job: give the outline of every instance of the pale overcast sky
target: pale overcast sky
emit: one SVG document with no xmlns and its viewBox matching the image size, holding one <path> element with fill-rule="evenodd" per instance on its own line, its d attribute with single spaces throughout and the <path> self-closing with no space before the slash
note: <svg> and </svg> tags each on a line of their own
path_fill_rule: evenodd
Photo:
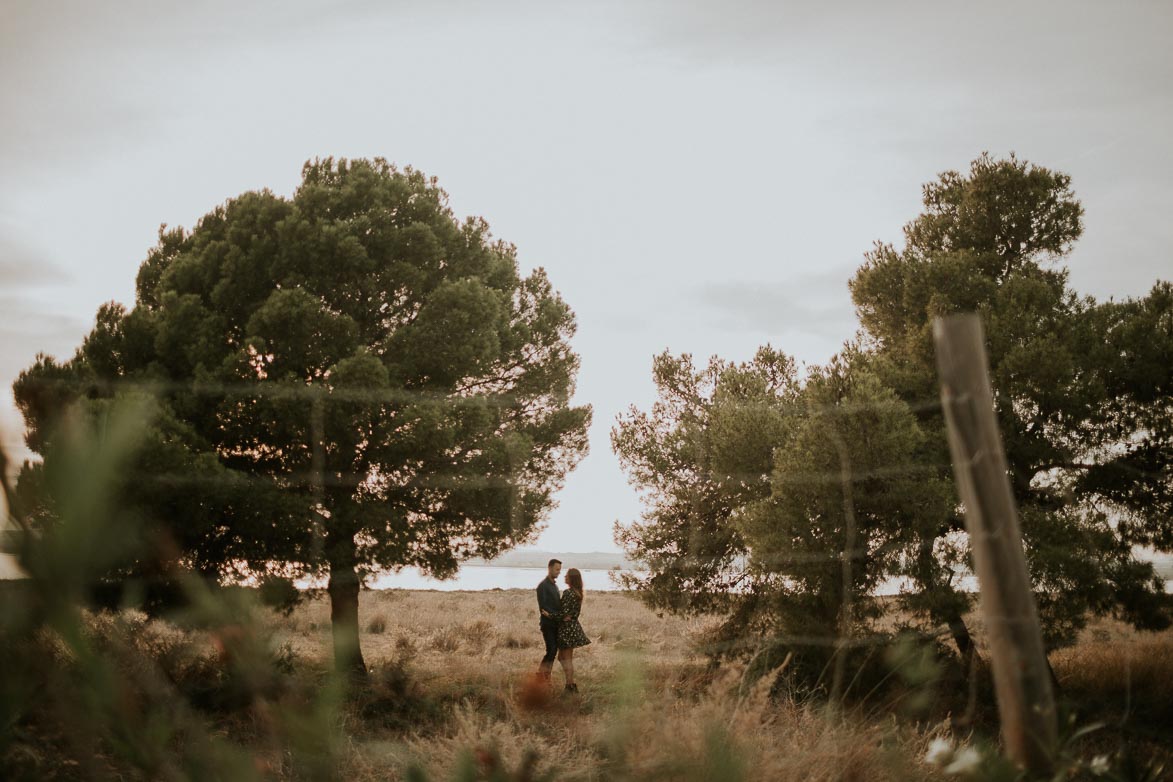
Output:
<svg viewBox="0 0 1173 782">
<path fill-rule="evenodd" d="M 10 383 L 40 350 L 67 359 L 106 300 L 133 303 L 133 279 L 161 224 L 191 226 L 214 205 L 251 188 L 290 194 L 308 157 L 378 155 L 438 177 L 458 215 L 483 215 L 497 236 L 517 244 L 523 271 L 541 265 L 578 315 L 579 400 L 595 406 L 590 455 L 572 476 L 538 546 L 558 550 L 613 550 L 611 523 L 635 519 L 640 507 L 610 451 L 608 433 L 619 411 L 651 402 L 650 359 L 661 350 L 743 359 L 767 341 L 809 363 L 825 361 L 857 327 L 845 282 L 876 239 L 900 243 L 900 227 L 919 212 L 921 185 L 947 169 L 964 170 L 984 149 L 1068 172 L 1086 209 L 1086 234 L 1069 260 L 1074 286 L 1097 297 L 1145 295 L 1156 279 L 1173 277 L 1173 55 L 1173 2 L 1099 2 L 783 2 L 666 0 L 611 2 L 243 2 L 72 2 L 0 0 L 0 431 L 9 453 L 25 455 Z"/>
</svg>

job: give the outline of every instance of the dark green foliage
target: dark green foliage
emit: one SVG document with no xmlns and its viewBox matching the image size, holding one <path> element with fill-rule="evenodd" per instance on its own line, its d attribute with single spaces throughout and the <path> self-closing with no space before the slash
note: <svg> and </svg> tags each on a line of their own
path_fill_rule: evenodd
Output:
<svg viewBox="0 0 1173 782">
<path fill-rule="evenodd" d="M 997 409 L 1031 572 L 1049 646 L 1069 644 L 1090 615 L 1117 614 L 1141 629 L 1169 626 L 1169 606 L 1162 583 L 1148 564 L 1136 561 L 1132 548 L 1140 544 L 1171 551 L 1169 504 L 1173 498 L 1173 285 L 1158 281 L 1147 298 L 1100 303 L 1069 290 L 1067 270 L 1053 265 L 1068 253 L 1082 231 L 1082 209 L 1070 190 L 1070 177 L 1014 159 L 996 160 L 984 155 L 973 163 L 968 177 L 949 171 L 925 188 L 925 212 L 905 228 L 906 248 L 878 245 L 849 284 L 878 373 L 912 407 L 935 394 L 935 364 L 930 346 L 933 316 L 974 309 L 983 317 Z M 924 452 L 924 465 L 948 471 L 941 411 L 923 407 L 917 417 L 937 450 Z M 949 534 L 944 529 L 924 542 L 937 547 Z M 950 607 L 936 603 L 932 613 L 947 620 Z M 954 513 L 949 528 L 961 529 L 960 516 Z"/>
<path fill-rule="evenodd" d="M 513 246 L 492 239 L 483 219 L 456 220 L 435 180 L 381 161 L 326 159 L 305 164 L 302 184 L 290 200 L 265 191 L 246 193 L 211 211 L 190 231 L 165 229 L 138 273 L 136 307 L 106 304 L 78 353 L 64 365 L 43 356 L 16 381 L 14 393 L 28 425 L 30 446 L 44 457 L 44 467 L 26 466 L 20 484 L 41 519 L 55 518 L 52 472 L 62 455 L 47 434 L 76 401 L 81 415 L 98 416 L 113 397 L 149 395 L 142 416 L 151 423 L 118 491 L 119 502 L 148 521 L 142 548 L 104 574 L 107 583 L 156 582 L 159 573 L 181 567 L 212 579 L 329 574 L 335 626 L 352 625 L 358 585 L 373 570 L 413 564 L 443 577 L 467 557 L 489 557 L 532 538 L 566 473 L 585 454 L 589 408 L 569 405 L 578 359 L 570 348 L 574 317 L 541 270 L 522 278 Z M 362 670 L 355 629 L 335 638 L 350 645 L 338 663 Z"/>
<path fill-rule="evenodd" d="M 750 363 L 735 365 L 714 358 L 704 370 L 695 369 L 690 356 L 674 357 L 666 353 L 656 357 L 652 373 L 660 396 L 648 414 L 633 408 L 612 431 L 612 446 L 634 485 L 643 490 L 648 509 L 643 521 L 627 527 L 616 525 L 616 537 L 632 557 L 649 565 L 647 579 L 626 574 L 623 578 L 656 607 L 689 612 L 727 611 L 746 601 L 760 585 L 762 575 L 749 567 L 743 535 L 731 516 L 741 506 L 764 497 L 780 415 L 778 407 L 795 395 L 795 369 L 789 357 L 765 348 Z"/>
<path fill-rule="evenodd" d="M 627 578 L 648 602 L 671 610 L 724 613 L 727 621 L 708 638 L 708 651 L 718 656 L 792 656 L 786 676 L 804 691 L 828 690 L 835 675 L 830 665 L 838 638 L 870 638 L 881 608 L 870 593 L 883 577 L 907 573 L 916 558 L 922 538 L 942 525 L 948 513 L 949 489 L 940 475 L 926 473 L 916 462 L 925 439 L 908 407 L 869 370 L 866 355 L 850 347 L 825 368 L 814 368 L 800 380 L 791 359 L 765 347 L 745 365 L 713 360 L 704 372 L 694 370 L 689 357 L 657 356 L 655 375 L 661 396 L 649 415 L 633 409 L 613 431 L 613 446 L 638 486 L 647 490 L 648 512 L 643 523 L 616 530 L 632 557 L 650 564 L 649 576 Z M 776 654 L 759 646 L 761 637 Z"/>
<path fill-rule="evenodd" d="M 969 553 L 939 403 L 931 329 L 934 316 L 977 310 L 985 323 L 996 403 L 1046 639 L 1052 647 L 1069 643 L 1092 615 L 1117 615 L 1139 628 L 1168 627 L 1171 604 L 1150 564 L 1135 559 L 1135 545 L 1173 551 L 1170 504 L 1173 499 L 1173 284 L 1159 281 L 1145 299 L 1098 303 L 1069 290 L 1066 270 L 1054 267 L 1080 237 L 1083 213 L 1066 176 L 1018 161 L 981 156 L 966 175 L 948 171 L 924 188 L 924 212 L 906 227 L 904 249 L 877 243 L 849 285 L 864 330 L 831 361 L 800 378 L 791 360 L 768 346 L 741 366 L 713 358 L 704 370 L 695 369 L 689 356 L 658 355 L 652 371 L 659 397 L 648 413 L 633 408 L 612 431 L 612 446 L 648 505 L 642 521 L 616 528 L 616 540 L 650 572 L 627 580 L 650 605 L 676 611 L 718 613 L 727 619 L 710 640 L 714 655 L 753 655 L 766 638 L 810 687 L 822 682 L 834 645 L 875 636 L 875 621 L 886 609 L 870 595 L 885 578 L 903 577 L 907 586 L 894 606 L 909 611 L 932 633 L 947 627 L 967 670 L 974 646 L 964 619 L 973 599 L 956 582 Z"/>
</svg>

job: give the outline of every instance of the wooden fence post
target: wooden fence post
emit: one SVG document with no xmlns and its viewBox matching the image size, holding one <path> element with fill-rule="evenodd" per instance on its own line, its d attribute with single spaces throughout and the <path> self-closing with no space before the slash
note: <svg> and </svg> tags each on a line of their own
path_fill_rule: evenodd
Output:
<svg viewBox="0 0 1173 782">
<path fill-rule="evenodd" d="M 992 399 L 982 325 L 977 315 L 967 314 L 935 319 L 934 334 L 941 393 L 954 472 L 965 515 L 980 592 L 980 605 L 990 644 L 990 655 L 1004 743 L 1009 758 L 1036 773 L 1051 772 L 1057 747 L 1057 723 L 1051 680 L 1020 534 L 1018 518 Z"/>
</svg>

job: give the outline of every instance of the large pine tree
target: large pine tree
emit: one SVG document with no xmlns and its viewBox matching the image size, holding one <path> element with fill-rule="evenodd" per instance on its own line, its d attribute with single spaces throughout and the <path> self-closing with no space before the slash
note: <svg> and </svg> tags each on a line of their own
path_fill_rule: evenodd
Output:
<svg viewBox="0 0 1173 782">
<path fill-rule="evenodd" d="M 483 219 L 456 220 L 435 180 L 377 159 L 307 162 L 301 184 L 290 199 L 266 191 L 245 193 L 212 210 L 191 230 L 161 230 L 158 244 L 138 270 L 136 306 L 104 305 L 77 355 L 62 364 L 42 355 L 15 383 L 15 396 L 28 424 L 28 443 L 45 461 L 25 466 L 23 483 L 35 487 L 54 459 L 54 425 L 69 408 L 97 409 L 108 396 L 149 393 L 153 398 L 150 436 L 120 490 L 122 501 L 139 508 L 149 521 L 155 554 L 142 553 L 108 576 L 116 581 L 145 575 L 163 547 L 175 553 L 170 560 L 213 577 L 327 575 L 337 664 L 342 671 L 366 671 L 358 642 L 357 603 L 360 586 L 373 571 L 411 565 L 437 575 L 451 574 L 465 557 L 489 556 L 532 538 L 563 479 L 585 452 L 590 409 L 569 403 L 579 362 L 569 343 L 575 329 L 573 315 L 541 270 L 522 278 L 513 245 L 492 239 Z M 44 497 L 41 516 L 51 524 L 52 497 Z"/>
</svg>

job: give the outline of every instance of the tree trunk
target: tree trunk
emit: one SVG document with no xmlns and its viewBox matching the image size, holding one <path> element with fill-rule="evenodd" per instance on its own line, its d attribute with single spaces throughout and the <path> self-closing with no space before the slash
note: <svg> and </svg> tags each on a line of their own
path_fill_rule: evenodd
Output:
<svg viewBox="0 0 1173 782">
<path fill-rule="evenodd" d="M 1052 683 L 1052 687 L 1057 698 L 1061 693 L 1061 686 L 1053 667 L 1049 659 L 1049 655 L 1043 659 L 1045 659 L 1047 669 Z"/>
<path fill-rule="evenodd" d="M 961 615 L 955 613 L 947 618 L 947 623 L 962 660 L 967 670 L 971 667 L 976 650 L 973 640 Z"/>
<path fill-rule="evenodd" d="M 367 668 L 361 651 L 359 635 L 358 606 L 360 583 L 353 566 L 348 564 L 342 565 L 332 563 L 327 591 L 331 601 L 331 618 L 335 665 L 336 671 L 354 680 L 365 681 L 367 674 Z"/>
<path fill-rule="evenodd" d="M 968 695 L 965 710 L 954 718 L 954 726 L 960 729 L 971 729 L 977 716 L 979 698 L 983 682 L 981 681 L 983 668 L 976 646 L 961 614 L 957 612 L 951 612 L 947 618 L 947 623 L 959 652 L 968 682 Z"/>
<path fill-rule="evenodd" d="M 977 652 L 976 647 L 956 601 L 951 600 L 946 603 L 935 601 L 929 608 L 929 616 L 933 622 L 947 625 L 962 660 L 967 670 L 971 669 Z M 936 574 L 938 567 L 932 553 L 932 543 L 921 546 L 918 555 L 918 572 L 913 575 L 919 583 L 922 591 L 931 594 L 934 590 L 947 588 L 945 584 L 940 583 Z"/>
</svg>

